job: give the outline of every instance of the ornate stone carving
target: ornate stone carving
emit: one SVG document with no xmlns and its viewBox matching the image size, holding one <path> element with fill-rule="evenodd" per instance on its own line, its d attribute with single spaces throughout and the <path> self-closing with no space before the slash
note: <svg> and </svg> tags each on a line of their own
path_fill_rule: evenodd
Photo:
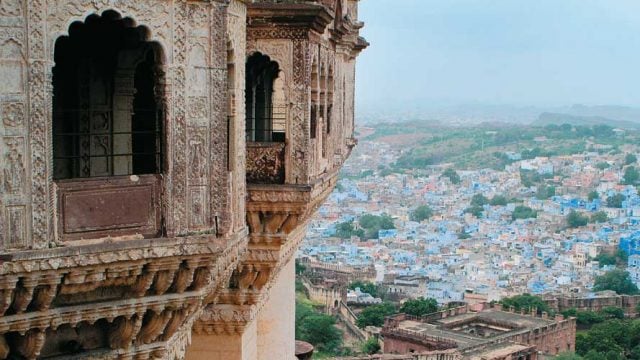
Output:
<svg viewBox="0 0 640 360">
<path fill-rule="evenodd" d="M 24 126 L 26 114 L 25 113 L 25 108 L 23 103 L 13 103 L 4 103 L 2 106 L 2 117 L 4 126 L 8 128 L 20 128 Z"/>
<path fill-rule="evenodd" d="M 25 142 L 23 137 L 5 137 L 4 139 L 5 145 L 7 149 L 4 156 L 4 161 L 5 165 L 4 172 L 4 190 L 13 194 L 21 193 L 24 188 L 26 180 L 26 173 L 24 161 Z"/>
</svg>

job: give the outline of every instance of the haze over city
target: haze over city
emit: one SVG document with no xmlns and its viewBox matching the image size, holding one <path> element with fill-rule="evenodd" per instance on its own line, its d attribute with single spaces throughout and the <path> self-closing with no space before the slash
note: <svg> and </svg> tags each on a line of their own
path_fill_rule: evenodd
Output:
<svg viewBox="0 0 640 360">
<path fill-rule="evenodd" d="M 527 107 L 533 106 L 544 109 L 580 104 L 589 105 L 620 105 L 638 107 L 640 103 L 640 70 L 640 2 L 631 0 L 550 0 L 528 1 L 496 0 L 460 0 L 446 1 L 424 0 L 368 0 L 361 3 L 359 17 L 368 24 L 363 30 L 364 37 L 376 40 L 359 59 L 357 70 L 357 109 L 366 113 L 380 111 L 430 110 L 461 105 Z"/>
</svg>

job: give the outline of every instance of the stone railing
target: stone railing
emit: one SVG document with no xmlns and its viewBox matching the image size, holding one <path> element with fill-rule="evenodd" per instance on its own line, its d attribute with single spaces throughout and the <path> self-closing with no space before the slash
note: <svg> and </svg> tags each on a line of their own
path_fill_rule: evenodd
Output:
<svg viewBox="0 0 640 360">
<path fill-rule="evenodd" d="M 457 343 L 454 341 L 439 337 L 431 336 L 418 332 L 399 328 L 390 328 L 384 327 L 381 334 L 386 338 L 392 337 L 406 340 L 410 342 L 417 343 L 427 347 L 431 350 L 448 350 L 457 348 Z"/>
<path fill-rule="evenodd" d="M 246 168 L 246 179 L 248 183 L 259 184 L 283 184 L 285 179 L 285 143 L 269 143 L 249 142 L 247 145 Z"/>
</svg>

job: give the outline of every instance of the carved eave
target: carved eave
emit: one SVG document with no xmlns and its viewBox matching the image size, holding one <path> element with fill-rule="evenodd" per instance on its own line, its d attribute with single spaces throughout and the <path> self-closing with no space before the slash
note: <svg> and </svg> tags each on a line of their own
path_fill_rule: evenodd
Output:
<svg viewBox="0 0 640 360">
<path fill-rule="evenodd" d="M 271 3 L 257 3 L 248 5 L 247 12 L 247 26 L 249 30 L 280 27 L 303 30 L 312 30 L 318 33 L 322 34 L 333 19 L 333 14 L 325 6 L 316 4 L 293 4 Z"/>
</svg>

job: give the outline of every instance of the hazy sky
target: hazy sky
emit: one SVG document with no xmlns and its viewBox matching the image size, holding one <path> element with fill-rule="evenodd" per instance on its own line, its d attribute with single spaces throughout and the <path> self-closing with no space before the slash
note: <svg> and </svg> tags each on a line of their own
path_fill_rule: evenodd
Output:
<svg viewBox="0 0 640 360">
<path fill-rule="evenodd" d="M 357 99 L 360 108 L 395 103 L 550 105 L 570 105 L 576 103 L 591 105 L 603 104 L 640 106 L 640 0 L 362 0 L 360 4 L 360 18 L 367 23 L 362 33 L 372 45 L 359 57 Z"/>
</svg>

